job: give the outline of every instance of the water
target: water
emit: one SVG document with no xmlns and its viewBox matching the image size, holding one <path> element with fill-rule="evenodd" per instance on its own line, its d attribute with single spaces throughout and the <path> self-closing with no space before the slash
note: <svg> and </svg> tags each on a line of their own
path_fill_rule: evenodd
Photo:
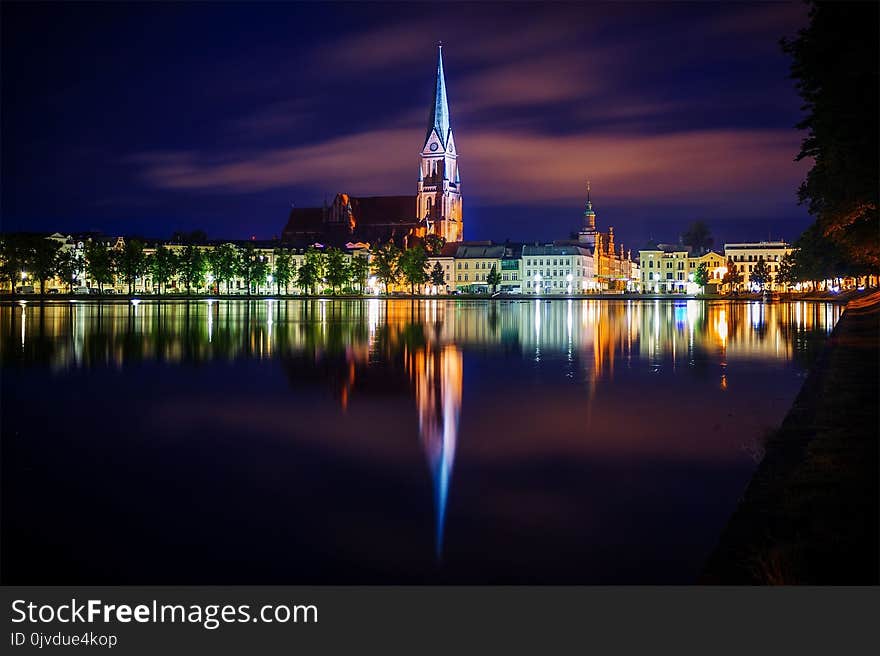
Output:
<svg viewBox="0 0 880 656">
<path fill-rule="evenodd" d="M 2 374 L 2 579 L 4 583 L 135 584 L 258 583 L 689 583 L 695 579 L 756 467 L 765 434 L 780 423 L 801 385 L 806 370 L 841 312 L 836 305 L 682 301 L 420 301 L 371 299 L 360 301 L 47 302 L 0 306 L 0 370 Z"/>
</svg>

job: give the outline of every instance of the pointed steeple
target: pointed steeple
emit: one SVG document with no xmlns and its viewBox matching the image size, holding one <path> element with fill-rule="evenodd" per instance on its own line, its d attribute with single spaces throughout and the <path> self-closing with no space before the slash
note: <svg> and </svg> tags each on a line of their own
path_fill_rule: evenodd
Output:
<svg viewBox="0 0 880 656">
<path fill-rule="evenodd" d="M 591 184 L 589 180 L 587 182 L 587 196 L 586 205 L 584 213 L 584 226 L 587 231 L 595 231 L 595 219 L 596 215 L 592 208 L 591 195 Z"/>
<path fill-rule="evenodd" d="M 430 137 L 432 130 L 436 130 L 444 148 L 447 144 L 450 127 L 449 113 L 446 90 L 442 56 L 442 41 L 438 45 L 438 55 L 435 85 L 433 101 L 426 137 L 426 142 Z"/>
</svg>

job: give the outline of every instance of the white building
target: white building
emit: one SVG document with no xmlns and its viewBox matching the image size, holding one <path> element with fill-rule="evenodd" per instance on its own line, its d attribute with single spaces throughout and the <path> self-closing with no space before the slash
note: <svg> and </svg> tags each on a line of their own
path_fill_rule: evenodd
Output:
<svg viewBox="0 0 880 656">
<path fill-rule="evenodd" d="M 523 272 L 524 282 L 523 292 L 527 294 L 577 294 L 600 290 L 594 266 L 592 250 L 586 246 L 568 245 L 527 245 L 523 247 L 521 268 Z"/>
<path fill-rule="evenodd" d="M 745 289 L 749 289 L 752 285 L 750 280 L 751 274 L 756 264 L 760 261 L 765 261 L 770 271 L 771 281 L 765 288 L 775 290 L 784 286 L 776 282 L 780 263 L 784 256 L 793 251 L 791 245 L 783 241 L 747 243 L 730 243 L 724 245 L 724 256 L 731 261 L 743 278 L 742 284 Z"/>
</svg>

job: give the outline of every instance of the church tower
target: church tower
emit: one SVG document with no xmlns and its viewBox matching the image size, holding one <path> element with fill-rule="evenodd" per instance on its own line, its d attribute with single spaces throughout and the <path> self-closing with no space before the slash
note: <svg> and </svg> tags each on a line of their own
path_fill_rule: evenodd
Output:
<svg viewBox="0 0 880 656">
<path fill-rule="evenodd" d="M 587 197 L 585 210 L 583 214 L 584 220 L 583 225 L 579 232 L 578 238 L 581 243 L 592 244 L 596 244 L 596 213 L 594 212 L 591 200 L 591 188 L 590 181 L 587 181 Z"/>
<path fill-rule="evenodd" d="M 425 140 L 420 155 L 417 203 L 418 217 L 424 227 L 424 234 L 434 234 L 444 237 L 447 242 L 457 242 L 463 240 L 461 185 L 457 161 L 457 153 L 450 121 L 442 57 L 442 44 L 439 44 L 434 94 Z"/>
</svg>

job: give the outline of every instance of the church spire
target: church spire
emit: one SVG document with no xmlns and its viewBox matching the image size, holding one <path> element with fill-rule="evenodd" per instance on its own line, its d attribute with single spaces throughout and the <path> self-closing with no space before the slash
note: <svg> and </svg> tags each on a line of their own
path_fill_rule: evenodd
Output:
<svg viewBox="0 0 880 656">
<path fill-rule="evenodd" d="M 438 55 L 435 85 L 433 101 L 426 137 L 426 142 L 430 137 L 432 130 L 436 130 L 439 138 L 444 147 L 446 146 L 450 128 L 449 113 L 447 98 L 442 56 L 442 42 L 438 42 Z"/>
<path fill-rule="evenodd" d="M 592 208 L 591 195 L 591 184 L 589 180 L 587 180 L 587 196 L 586 205 L 584 213 L 584 226 L 587 231 L 595 231 L 595 219 L 596 215 Z"/>
</svg>

